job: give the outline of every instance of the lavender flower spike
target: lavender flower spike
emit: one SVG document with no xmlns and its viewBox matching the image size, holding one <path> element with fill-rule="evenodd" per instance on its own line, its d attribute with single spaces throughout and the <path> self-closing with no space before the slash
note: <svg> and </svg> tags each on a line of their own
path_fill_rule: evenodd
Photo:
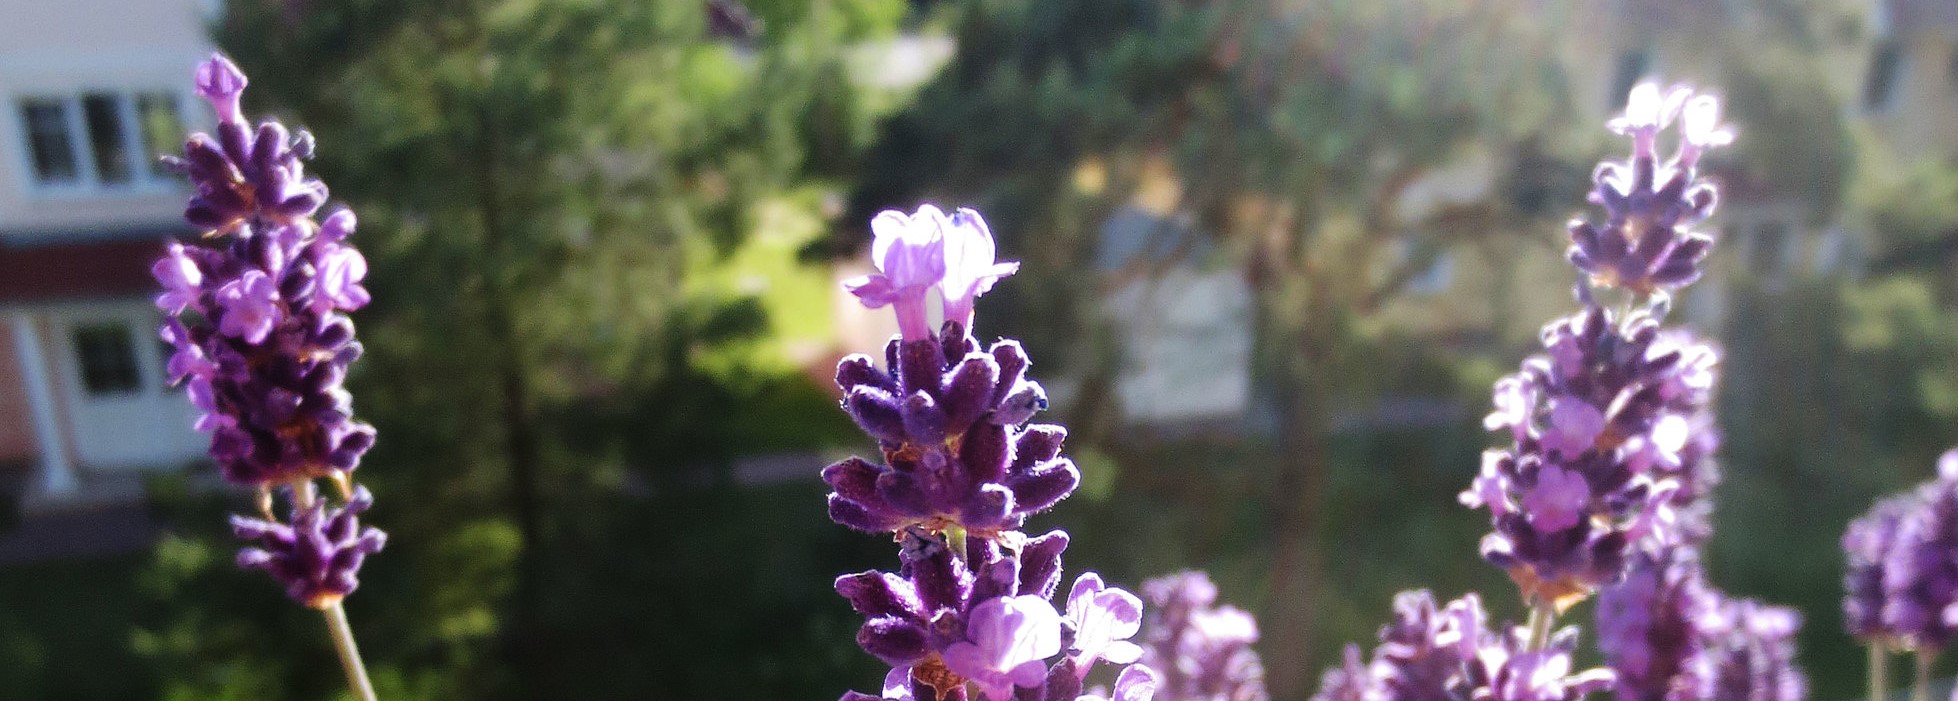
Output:
<svg viewBox="0 0 1958 701">
<path fill-rule="evenodd" d="M 1018 341 L 1001 340 L 982 351 L 964 319 L 950 319 L 934 334 L 926 330 L 923 304 L 928 288 L 950 279 L 974 296 L 1010 270 L 993 262 L 992 240 L 976 214 L 964 209 L 950 220 L 928 204 L 911 216 L 885 211 L 872 223 L 878 237 L 873 249 L 884 272 L 846 283 L 869 307 L 895 304 L 902 333 L 887 346 L 881 370 L 868 355 L 853 354 L 838 363 L 836 381 L 844 393 L 843 408 L 882 448 L 881 464 L 854 457 L 827 467 L 822 476 L 833 490 L 829 497 L 831 520 L 865 532 L 896 532 L 915 525 L 936 531 L 954 527 L 986 537 L 1020 527 L 1028 515 L 1042 511 L 1069 495 L 1079 482 L 1079 471 L 1059 452 L 1066 433 L 1060 426 L 1026 423 L 1047 404 L 1043 388 L 1025 376 L 1030 363 Z"/>
<path fill-rule="evenodd" d="M 1637 556 L 1625 580 L 1600 592 L 1596 614 L 1599 646 L 1608 665 L 1619 674 L 1616 690 L 1619 701 L 1677 701 L 1692 685 L 1688 672 L 1707 644 L 1704 623 L 1721 605 L 1721 597 L 1706 585 L 1695 553 L 1682 547 Z"/>
<path fill-rule="evenodd" d="M 1600 165 L 1591 199 L 1609 212 L 1607 225 L 1573 222 L 1570 260 L 1596 286 L 1622 286 L 1635 294 L 1634 306 L 1622 312 L 1607 311 L 1580 287 L 1581 312 L 1548 325 L 1541 334 L 1544 352 L 1526 360 L 1518 372 L 1497 382 L 1486 429 L 1507 430 L 1510 446 L 1485 453 L 1481 471 L 1459 498 L 1468 507 L 1489 509 L 1493 528 L 1481 546 L 1486 559 L 1507 571 L 1532 605 L 1553 605 L 1560 611 L 1622 577 L 1633 552 L 1703 540 L 1710 528 L 1706 496 L 1718 477 L 1710 456 L 1719 441 L 1708 410 L 1719 356 L 1713 348 L 1683 332 L 1661 330 L 1668 290 L 1693 282 L 1712 239 L 1685 229 L 1712 213 L 1713 187 L 1695 180 L 1694 166 L 1703 150 L 1731 142 L 1731 132 L 1717 125 L 1717 102 L 1680 87 L 1665 93 L 1648 83 L 1633 90 L 1625 114 L 1608 122 L 1609 129 L 1633 139 L 1632 161 Z M 1656 136 L 1683 114 L 1687 133 L 1679 155 L 1663 166 L 1657 162 Z"/>
<path fill-rule="evenodd" d="M 1892 546 L 1886 554 L 1882 573 L 1884 598 L 1880 621 L 1907 646 L 1920 649 L 1943 649 L 1958 637 L 1958 630 L 1946 613 L 1958 605 L 1958 452 L 1950 452 L 1940 460 L 1938 478 L 1918 488 L 1914 506 L 1898 521 Z"/>
<path fill-rule="evenodd" d="M 1905 516 L 1919 504 L 1912 495 L 1907 494 L 1885 499 L 1877 503 L 1863 516 L 1850 522 L 1841 542 L 1846 554 L 1844 621 L 1848 633 L 1864 643 L 1887 646 L 1895 643 L 1900 633 L 1885 623 L 1883 615 L 1887 600 L 1885 568 L 1890 552 L 1897 542 L 1897 531 Z"/>
<path fill-rule="evenodd" d="M 233 518 L 237 536 L 254 543 L 237 554 L 240 567 L 265 570 L 298 602 L 323 611 L 351 690 L 363 701 L 376 699 L 340 601 L 357 587 L 356 573 L 367 555 L 380 551 L 386 536 L 374 528 L 361 528 L 356 517 L 372 505 L 372 494 L 352 483 L 351 474 L 374 441 L 374 428 L 356 420 L 343 379 L 362 350 L 346 313 L 367 304 L 365 259 L 344 241 L 352 231 L 353 215 L 339 211 L 323 225 L 313 218 L 328 197 L 323 183 L 306 175 L 302 162 L 313 157 L 313 137 L 268 120 L 252 131 L 239 109 L 247 79 L 234 63 L 214 54 L 196 72 L 197 93 L 211 104 L 219 119 L 218 136 L 191 134 L 181 158 L 165 157 L 165 164 L 188 177 L 196 189 L 184 212 L 187 221 L 208 231 L 192 245 L 172 244 L 151 270 L 164 290 L 155 303 L 166 316 L 158 333 L 175 350 L 167 366 L 173 383 L 182 384 L 200 415 L 194 427 L 210 433 L 210 453 L 225 480 L 258 490 L 263 519 Z M 282 485 L 290 498 L 290 524 L 277 522 L 272 512 L 273 491 Z M 331 478 L 344 504 L 336 509 L 317 497 L 315 479 Z"/>
<path fill-rule="evenodd" d="M 1726 601 L 1704 621 L 1707 639 L 1703 650 L 1690 664 L 1689 676 L 1692 681 L 1683 694 L 1674 698 L 1713 701 L 1802 701 L 1807 695 L 1807 680 L 1795 664 L 1794 638 L 1800 626 L 1800 616 L 1792 609 L 1765 605 L 1752 600 Z"/>
<path fill-rule="evenodd" d="M 873 309 L 889 305 L 894 307 L 902 336 L 907 342 L 931 337 L 930 325 L 927 318 L 926 295 L 932 287 L 940 284 L 947 274 L 946 246 L 947 232 L 952 225 L 940 210 L 930 205 L 924 205 L 910 216 L 894 210 L 882 211 L 870 222 L 873 234 L 872 261 L 880 272 L 856 278 L 845 283 L 847 289 L 858 297 L 864 305 Z"/>
<path fill-rule="evenodd" d="M 1527 650 L 1521 628 L 1503 634 L 1490 630 L 1478 596 L 1472 593 L 1438 608 L 1430 592 L 1418 590 L 1398 594 L 1394 604 L 1396 620 L 1383 627 L 1370 665 L 1361 666 L 1358 647 L 1349 647 L 1344 665 L 1326 672 L 1315 701 L 1580 701 L 1585 695 L 1611 686 L 1612 671 L 1599 668 L 1573 674 L 1571 656 L 1575 643 L 1575 629 L 1568 629 L 1551 639 L 1543 649 Z"/>
<path fill-rule="evenodd" d="M 1194 701 L 1200 699 L 1226 699 L 1230 701 L 1264 701 L 1269 698 L 1264 687 L 1262 662 L 1251 646 L 1259 638 L 1256 623 L 1248 613 L 1230 606 L 1216 606 L 1217 590 L 1207 575 L 1194 570 L 1145 581 L 1143 591 L 1150 608 L 1144 626 L 1144 652 L 1141 662 L 1162 675 L 1157 694 L 1166 701 Z"/>
<path fill-rule="evenodd" d="M 170 161 L 197 186 L 185 218 L 212 231 L 194 244 L 172 243 L 151 270 L 165 291 L 155 301 L 168 318 L 159 334 L 176 349 L 170 364 L 173 381 L 185 382 L 202 415 L 197 426 L 211 433 L 210 453 L 227 480 L 262 490 L 302 479 L 346 476 L 374 441 L 373 428 L 354 419 L 350 397 L 340 384 L 361 350 L 346 312 L 362 307 L 369 299 L 361 283 L 367 263 L 345 240 L 354 225 L 351 213 L 335 212 L 323 226 L 311 219 L 325 198 L 325 185 L 304 176 L 301 161 L 310 154 L 310 136 L 292 137 L 278 122 L 264 122 L 252 136 L 234 110 L 246 80 L 227 59 L 215 55 L 198 70 L 200 91 L 223 117 L 218 140 L 199 133 L 189 138 L 183 158 Z"/>
<path fill-rule="evenodd" d="M 1701 264 L 1711 247 L 1711 237 L 1687 229 L 1710 215 L 1716 203 L 1713 186 L 1697 180 L 1696 164 L 1707 150 L 1730 144 L 1734 133 L 1717 123 L 1718 103 L 1712 96 L 1694 96 L 1689 88 L 1676 87 L 1662 93 L 1656 84 L 1642 84 L 1633 90 L 1624 115 L 1610 121 L 1610 129 L 1634 141 L 1629 162 L 1602 164 L 1596 171 L 1590 200 L 1606 209 L 1607 221 L 1600 226 L 1580 219 L 1570 223 L 1569 261 L 1589 275 L 1593 285 L 1621 287 L 1642 294 L 1689 284 L 1701 275 Z M 1657 134 L 1669 126 L 1684 110 L 1682 143 L 1671 161 L 1660 164 L 1656 146 Z"/>
</svg>

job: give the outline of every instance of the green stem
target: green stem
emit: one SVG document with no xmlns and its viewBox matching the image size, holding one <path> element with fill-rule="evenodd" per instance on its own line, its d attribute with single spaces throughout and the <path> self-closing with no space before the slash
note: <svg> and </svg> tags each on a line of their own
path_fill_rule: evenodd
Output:
<svg viewBox="0 0 1958 701">
<path fill-rule="evenodd" d="M 967 532 L 962 526 L 952 525 L 945 528 L 943 532 L 946 539 L 947 546 L 951 551 L 954 558 L 962 562 L 966 560 L 967 554 Z"/>
<path fill-rule="evenodd" d="M 336 601 L 323 610 L 332 639 L 348 681 L 349 686 L 359 701 L 377 701 L 377 696 L 369 679 L 355 641 L 353 633 L 341 602 Z"/>
<path fill-rule="evenodd" d="M 1868 669 L 1869 697 L 1870 701 L 1888 701 L 1888 674 L 1887 665 L 1889 654 L 1887 647 L 1881 640 L 1870 642 L 1868 647 L 1869 657 Z"/>
<path fill-rule="evenodd" d="M 1534 602 L 1527 620 L 1529 636 L 1526 651 L 1540 651 L 1547 647 L 1555 621 L 1556 613 L 1553 604 L 1538 597 Z"/>
<path fill-rule="evenodd" d="M 1933 648 L 1920 646 L 1916 651 L 1915 677 L 1911 697 L 1913 701 L 1930 701 L 1930 691 L 1929 686 L 1931 667 L 1939 650 Z"/>
</svg>

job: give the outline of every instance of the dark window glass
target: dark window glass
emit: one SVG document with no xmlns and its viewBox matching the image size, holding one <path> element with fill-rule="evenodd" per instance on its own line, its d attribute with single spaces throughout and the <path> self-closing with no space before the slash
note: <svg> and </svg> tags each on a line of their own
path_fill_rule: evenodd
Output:
<svg viewBox="0 0 1958 701">
<path fill-rule="evenodd" d="M 1866 109 L 1877 110 L 1887 108 L 1895 98 L 1896 84 L 1900 76 L 1903 58 L 1901 46 L 1895 40 L 1883 41 L 1874 51 L 1864 86 L 1863 102 Z"/>
<path fill-rule="evenodd" d="M 133 176 L 120 99 L 116 95 L 96 93 L 86 95 L 81 99 L 87 132 L 99 180 L 106 184 L 127 184 Z"/>
<path fill-rule="evenodd" d="M 66 105 L 62 101 L 54 99 L 27 99 L 20 102 L 20 112 L 37 181 L 48 183 L 71 183 L 79 180 L 79 168 L 70 135 Z"/>
<path fill-rule="evenodd" d="M 1624 108 L 1629 93 L 1639 80 L 1647 75 L 1650 69 L 1650 53 L 1642 48 L 1621 52 L 1616 64 L 1612 85 L 1612 92 L 1607 95 L 1607 110 L 1616 111 Z"/>
<path fill-rule="evenodd" d="M 136 96 L 137 116 L 143 141 L 143 157 L 151 174 L 155 176 L 168 176 L 159 159 L 162 154 L 174 152 L 184 133 L 178 110 L 176 95 L 169 93 L 146 93 Z"/>
<path fill-rule="evenodd" d="M 74 339 L 80 365 L 84 387 L 88 394 L 95 395 L 133 392 L 139 388 L 140 373 L 131 334 L 127 325 L 114 322 L 77 327 L 74 332 Z"/>
</svg>

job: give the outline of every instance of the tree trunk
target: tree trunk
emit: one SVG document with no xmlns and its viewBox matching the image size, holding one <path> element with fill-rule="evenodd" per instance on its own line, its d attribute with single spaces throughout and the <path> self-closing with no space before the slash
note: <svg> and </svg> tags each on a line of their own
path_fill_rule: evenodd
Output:
<svg viewBox="0 0 1958 701">
<path fill-rule="evenodd" d="M 1324 557 L 1320 537 L 1320 513 L 1326 475 L 1326 445 L 1327 433 L 1323 389 L 1308 379 L 1309 373 L 1292 373 L 1279 389 L 1280 432 L 1273 482 L 1267 598 L 1262 618 L 1268 687 L 1274 699 L 1303 699 L 1312 693 L 1316 675 L 1314 640 L 1323 580 Z"/>
<path fill-rule="evenodd" d="M 502 145 L 498 119 L 492 110 L 484 110 L 485 142 L 479 163 L 482 189 L 481 212 L 485 247 L 486 319 L 499 362 L 495 380 L 500 387 L 501 420 L 510 477 L 510 507 L 521 537 L 517 566 L 512 629 L 506 639 L 508 660 L 514 670 L 533 669 L 542 648 L 540 635 L 542 510 L 537 471 L 542 460 L 521 336 L 513 318 L 514 268 L 520 264 L 511 253 L 510 224 L 505 215 L 499 153 Z M 523 686 L 537 675 L 519 672 L 513 676 L 518 680 L 520 695 L 533 696 Z"/>
</svg>

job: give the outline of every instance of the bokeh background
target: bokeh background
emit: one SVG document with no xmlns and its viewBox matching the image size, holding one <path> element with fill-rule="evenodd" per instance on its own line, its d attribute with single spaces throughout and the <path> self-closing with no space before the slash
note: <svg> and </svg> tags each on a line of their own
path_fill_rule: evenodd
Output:
<svg viewBox="0 0 1958 701">
<path fill-rule="evenodd" d="M 277 114 L 319 136 L 316 170 L 359 217 L 375 303 L 355 315 L 367 351 L 349 385 L 381 439 L 358 473 L 380 498 L 370 519 L 393 537 L 347 605 L 384 699 L 829 699 L 877 684 L 882 666 L 854 647 L 855 615 L 829 588 L 834 575 L 891 564 L 892 543 L 830 524 L 816 471 L 841 455 L 875 450 L 838 410 L 829 370 L 842 353 L 880 349 L 891 322 L 857 308 L 836 283 L 865 269 L 870 215 L 926 202 L 979 207 L 1021 272 L 980 302 L 978 335 L 1022 338 L 1085 476 L 1081 491 L 1032 526 L 1073 532 L 1068 564 L 1125 585 L 1190 566 L 1212 571 L 1226 599 L 1258 613 L 1273 697 L 1303 701 L 1346 641 L 1369 642 L 1398 589 L 1481 590 L 1498 616 L 1521 617 L 1511 585 L 1476 555 L 1486 518 L 1454 500 L 1478 466 L 1491 382 L 1532 352 L 1540 325 L 1574 308 L 1562 225 L 1582 212 L 1592 164 L 1625 148 L 1601 127 L 1640 78 L 1689 82 L 1723 95 L 1740 140 L 1710 165 L 1724 189 L 1711 274 L 1677 300 L 1675 315 L 1725 348 L 1717 410 L 1725 439 L 1710 574 L 1726 590 L 1800 608 L 1802 657 L 1818 700 L 1856 697 L 1862 656 L 1840 629 L 1841 529 L 1876 496 L 1926 478 L 1958 430 L 1958 15 L 1935 0 L 286 0 L 73 2 L 73 19 L 26 0 L 2 0 L 0 17 L 38 40 L 0 51 L 8 124 L 49 125 L 20 76 L 79 43 L 188 25 L 251 74 L 247 111 Z M 0 699 L 336 699 L 342 681 L 315 613 L 290 604 L 261 575 L 236 571 L 223 515 L 251 508 L 194 459 L 112 471 L 77 463 L 78 491 L 52 496 L 32 443 L 1 470 L 11 491 L 0 537 Z M 184 96 L 196 53 L 156 64 L 105 48 L 90 66 L 165 77 Z M 32 225 L 8 225 L 0 268 L 33 267 Z M 150 126 L 209 124 L 202 107 L 181 96 L 182 113 L 132 111 Z M 24 436 L 26 391 L 3 384 L 0 421 Z M 100 140 L 78 139 L 90 179 L 111 180 Z M 33 313 L 33 294 L 14 292 L 0 311 Z M 47 163 L 16 158 L 5 167 L 45 176 Z M 68 127 L 95 129 L 85 96 Z M 87 210 L 87 198 L 23 205 Z"/>
</svg>

